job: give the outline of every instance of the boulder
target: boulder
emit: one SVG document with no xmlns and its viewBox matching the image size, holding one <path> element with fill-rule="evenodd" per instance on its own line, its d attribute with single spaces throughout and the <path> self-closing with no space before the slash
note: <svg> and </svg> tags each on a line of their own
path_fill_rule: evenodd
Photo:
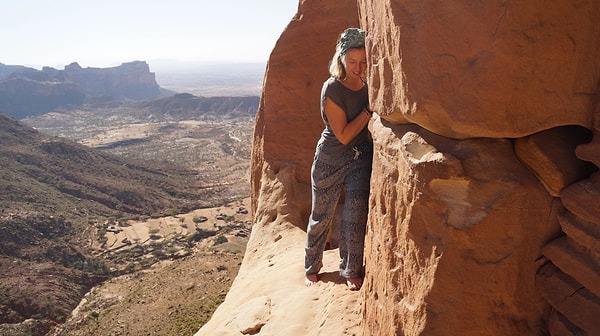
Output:
<svg viewBox="0 0 600 336">
<path fill-rule="evenodd" d="M 442 4 L 434 0 L 414 1 L 392 0 L 360 0 L 361 24 L 368 31 L 371 95 L 373 108 L 387 120 L 394 123 L 415 123 L 437 134 L 455 138 L 482 137 L 521 137 L 558 126 L 577 125 L 592 128 L 593 100 L 596 92 L 600 67 L 597 56 L 600 51 L 600 27 L 597 23 L 600 8 L 595 1 L 575 2 L 565 0 L 555 1 L 550 5 L 542 0 L 522 2 L 469 2 L 453 1 Z"/>
</svg>

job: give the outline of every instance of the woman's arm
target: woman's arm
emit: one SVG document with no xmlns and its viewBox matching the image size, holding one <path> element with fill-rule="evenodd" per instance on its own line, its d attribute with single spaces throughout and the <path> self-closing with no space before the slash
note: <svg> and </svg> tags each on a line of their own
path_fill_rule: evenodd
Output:
<svg viewBox="0 0 600 336">
<path fill-rule="evenodd" d="M 372 116 L 367 112 L 363 111 L 350 122 L 348 124 L 345 112 L 335 103 L 330 98 L 326 97 L 325 102 L 325 113 L 329 123 L 337 139 L 343 144 L 347 144 L 359 134 L 368 123 Z"/>
</svg>

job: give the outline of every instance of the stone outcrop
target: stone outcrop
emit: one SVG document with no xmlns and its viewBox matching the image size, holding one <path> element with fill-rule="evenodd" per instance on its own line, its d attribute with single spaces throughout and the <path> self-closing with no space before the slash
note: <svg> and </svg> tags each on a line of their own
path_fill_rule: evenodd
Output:
<svg viewBox="0 0 600 336">
<path fill-rule="evenodd" d="M 592 134 L 587 129 L 577 126 L 563 126 L 540 132 L 523 138 L 515 139 L 515 151 L 520 160 L 535 173 L 550 195 L 554 197 L 559 197 L 562 189 L 567 186 L 591 174 L 597 167 L 588 161 L 583 161 L 576 156 L 576 149 L 579 144 L 589 143 L 592 138 Z"/>
<path fill-rule="evenodd" d="M 301 0 L 298 13 L 282 35 L 270 58 L 256 125 L 252 161 L 252 193 L 255 224 L 241 271 L 224 303 L 198 335 L 241 334 L 232 326 L 240 307 L 263 295 L 269 295 L 272 310 L 267 320 L 261 320 L 261 335 L 499 335 L 599 335 L 597 317 L 600 310 L 600 213 L 597 205 L 600 194 L 600 149 L 597 89 L 600 78 L 600 25 L 600 6 L 593 1 L 573 2 L 482 3 L 390 0 L 359 0 L 356 16 L 367 33 L 368 74 L 372 107 L 379 115 L 371 125 L 375 148 L 365 258 L 367 275 L 359 296 L 360 313 L 350 304 L 332 312 L 330 297 L 338 299 L 340 282 L 324 280 L 307 290 L 289 285 L 290 280 L 300 282 L 302 269 L 303 237 L 310 205 L 309 171 L 315 144 L 322 127 L 318 103 L 320 85 L 327 76 L 326 67 L 338 32 L 355 23 L 349 20 L 354 1 L 332 2 Z M 290 298 L 305 308 L 286 312 L 303 316 L 306 327 L 281 331 L 285 321 L 280 310 Z M 330 317 L 339 320 L 337 329 L 322 329 Z M 276 293 L 278 287 L 295 290 L 282 297 Z M 358 325 L 350 323 L 345 317 L 361 317 Z M 323 278 L 331 279 L 327 268 Z M 274 271 L 281 266 L 286 272 Z"/>
<path fill-rule="evenodd" d="M 356 4 L 352 1 L 341 1 L 333 3 L 322 1 L 305 1 L 300 1 L 298 11 L 277 42 L 269 58 L 263 86 L 263 90 L 256 121 L 252 159 L 253 163 L 251 177 L 253 195 L 258 195 L 262 177 L 265 169 L 279 170 L 286 165 L 293 168 L 295 178 L 299 183 L 310 184 L 310 163 L 314 155 L 314 149 L 322 128 L 322 122 L 319 116 L 319 96 L 323 82 L 328 76 L 328 63 L 333 55 L 337 38 L 340 32 L 348 26 L 359 26 Z M 310 201 L 308 200 L 301 211 L 306 215 Z M 257 205 L 255 197 L 252 204 L 256 212 Z"/>
<path fill-rule="evenodd" d="M 507 139 L 478 139 L 458 140 L 442 137 L 415 125 L 393 125 L 381 120 L 374 124 L 375 152 L 371 204 L 366 249 L 367 276 L 363 296 L 365 326 L 364 335 L 467 335 L 473 332 L 478 335 L 533 335 L 542 328 L 544 309 L 540 304 L 541 298 L 533 281 L 542 246 L 558 232 L 555 203 L 532 173 L 520 163 L 513 150 L 513 143 Z"/>
<path fill-rule="evenodd" d="M 557 218 L 565 235 L 551 242 L 544 247 L 543 254 L 550 261 L 539 270 L 536 278 L 539 288 L 554 310 L 550 318 L 549 327 L 551 335 L 600 335 L 598 319 L 600 312 L 600 208 L 598 204 L 600 197 L 600 173 L 596 171 L 590 176 L 565 186 L 560 193 L 560 199 L 565 211 Z M 600 139 L 600 103 L 596 104 L 593 128 L 593 140 L 577 147 L 575 151 L 578 158 L 599 166 L 600 150 L 597 144 Z"/>
<path fill-rule="evenodd" d="M 376 147 L 366 263 L 369 270 L 364 300 L 365 334 L 488 335 L 535 335 L 545 330 L 550 311 L 589 334 L 599 332 L 590 318 L 597 309 L 599 290 L 594 286 L 600 267 L 592 262 L 594 253 L 589 246 L 578 249 L 565 238 L 558 225 L 566 208 L 588 222 L 599 222 L 597 181 L 587 179 L 596 168 L 589 157 L 575 154 L 578 146 L 590 141 L 600 69 L 598 27 L 594 22 L 600 17 L 600 6 L 590 1 L 576 5 L 565 0 L 545 7 L 536 2 L 478 5 L 455 2 L 442 6 L 432 1 L 360 1 L 361 23 L 371 35 L 369 48 L 372 107 L 381 114 L 381 121 L 373 126 Z M 588 290 L 586 314 L 573 310 L 577 305 L 556 304 L 566 299 L 534 281 L 542 272 L 547 258 Z M 422 128 L 448 139 L 427 137 Z M 549 301 L 549 307 L 542 304 L 541 295 Z M 582 234 L 586 239 L 598 242 L 593 236 Z"/>
<path fill-rule="evenodd" d="M 415 123 L 437 134 L 455 138 L 486 137 L 521 137 L 558 126 L 571 125 L 591 126 L 593 105 L 591 98 L 595 96 L 600 66 L 596 58 L 600 50 L 600 28 L 597 24 L 599 5 L 593 1 L 584 1 L 577 4 L 564 0 L 558 1 L 549 6 L 541 1 L 493 3 L 450 2 L 443 5 L 433 0 L 413 2 L 398 0 L 375 1 L 359 0 L 362 22 L 370 36 L 370 73 L 371 97 L 374 107 L 379 107 L 386 120 L 396 123 Z"/>
</svg>

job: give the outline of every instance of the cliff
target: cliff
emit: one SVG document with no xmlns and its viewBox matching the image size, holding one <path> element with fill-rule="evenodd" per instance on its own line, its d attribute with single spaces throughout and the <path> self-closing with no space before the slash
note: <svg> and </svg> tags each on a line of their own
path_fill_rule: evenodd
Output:
<svg viewBox="0 0 600 336">
<path fill-rule="evenodd" d="M 573 3 L 568 1 L 478 4 L 454 1 L 442 5 L 437 1 L 369 0 L 330 2 L 302 0 L 297 13 L 279 39 L 269 59 L 255 130 L 252 158 L 252 203 L 255 224 L 240 272 L 226 298 L 213 317 L 196 335 L 560 335 L 600 335 L 596 319 L 600 310 L 600 214 L 597 204 L 600 194 L 600 104 L 598 100 L 600 73 L 600 5 L 592 1 Z M 365 252 L 366 278 L 360 293 L 348 292 L 337 274 L 336 251 L 326 251 L 321 281 L 311 288 L 304 288 L 302 269 L 306 226 L 310 205 L 310 165 L 322 124 L 319 113 L 319 91 L 339 32 L 351 25 L 367 29 L 368 79 L 372 108 L 380 114 L 371 124 L 375 150 Z"/>
</svg>

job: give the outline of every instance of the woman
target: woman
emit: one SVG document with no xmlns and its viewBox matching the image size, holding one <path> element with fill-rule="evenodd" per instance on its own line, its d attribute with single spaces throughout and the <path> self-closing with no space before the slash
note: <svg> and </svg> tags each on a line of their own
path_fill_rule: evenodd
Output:
<svg viewBox="0 0 600 336">
<path fill-rule="evenodd" d="M 340 232 L 339 248 L 340 258 L 339 273 L 344 278 L 349 289 L 358 290 L 362 285 L 364 240 L 367 216 L 373 148 L 367 126 L 372 116 L 372 112 L 368 107 L 368 90 L 364 77 L 366 69 L 365 31 L 357 28 L 348 28 L 340 36 L 329 69 L 331 76 L 324 84 L 321 93 L 321 113 L 325 126 L 317 145 L 311 172 L 312 196 L 312 208 L 307 230 L 307 243 L 305 249 L 305 285 L 310 286 L 318 282 L 318 273 L 322 266 L 322 258 L 329 230 L 338 200 L 343 189 L 345 194 Z"/>
</svg>

